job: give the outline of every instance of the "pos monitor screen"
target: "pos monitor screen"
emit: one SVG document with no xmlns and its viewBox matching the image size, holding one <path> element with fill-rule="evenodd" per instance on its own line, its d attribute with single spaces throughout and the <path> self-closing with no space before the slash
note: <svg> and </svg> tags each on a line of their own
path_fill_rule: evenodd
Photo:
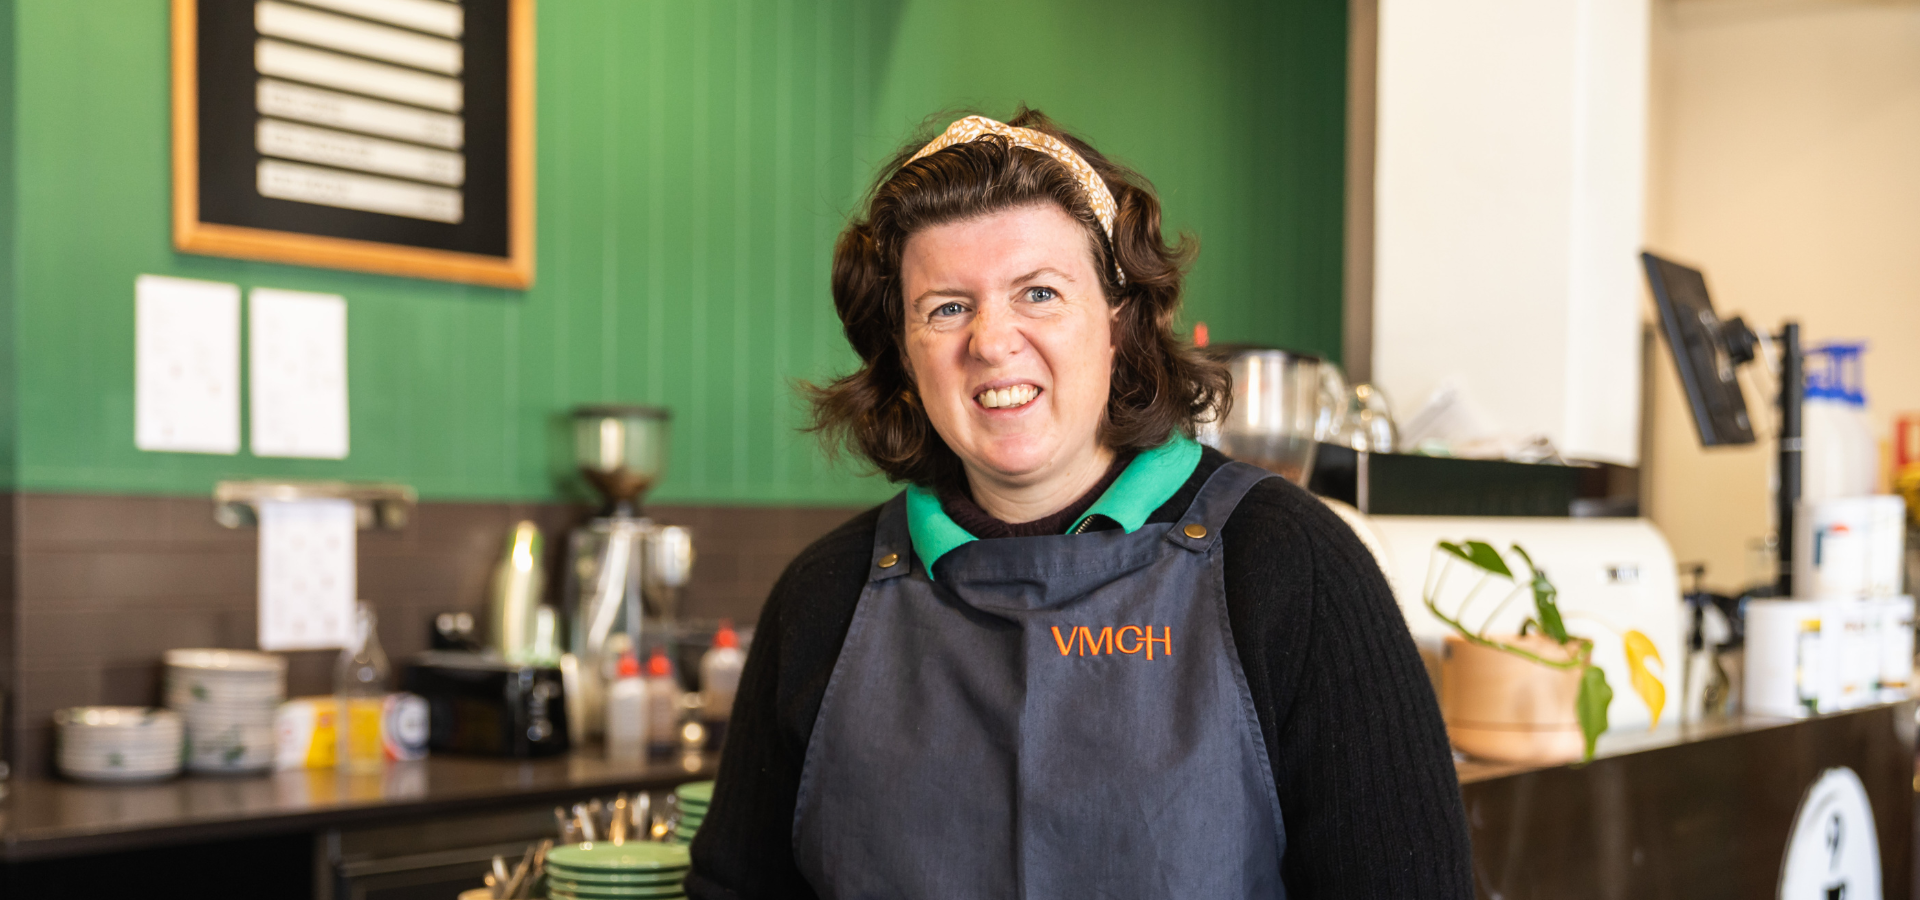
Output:
<svg viewBox="0 0 1920 900">
<path fill-rule="evenodd" d="M 1730 354 L 1729 332 L 1714 311 L 1702 272 L 1645 252 L 1642 256 L 1650 286 L 1658 307 L 1667 343 L 1672 352 L 1703 446 L 1750 444 L 1755 440 L 1744 396 L 1735 374 L 1735 366 L 1741 361 Z"/>
</svg>

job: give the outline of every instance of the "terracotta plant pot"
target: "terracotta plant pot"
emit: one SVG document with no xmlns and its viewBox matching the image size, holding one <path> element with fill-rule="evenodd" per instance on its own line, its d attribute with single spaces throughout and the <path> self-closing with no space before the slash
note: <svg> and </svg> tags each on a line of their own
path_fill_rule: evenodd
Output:
<svg viewBox="0 0 1920 900">
<path fill-rule="evenodd" d="M 1445 642 L 1442 665 L 1441 706 L 1452 745 L 1468 755 L 1494 761 L 1530 764 L 1557 764 L 1581 759 L 1585 747 L 1575 707 L 1581 674 L 1577 668 L 1558 669 L 1465 641 L 1456 635 L 1448 635 Z M 1555 661 L 1570 658 L 1568 651 L 1541 635 L 1488 637 Z"/>
</svg>

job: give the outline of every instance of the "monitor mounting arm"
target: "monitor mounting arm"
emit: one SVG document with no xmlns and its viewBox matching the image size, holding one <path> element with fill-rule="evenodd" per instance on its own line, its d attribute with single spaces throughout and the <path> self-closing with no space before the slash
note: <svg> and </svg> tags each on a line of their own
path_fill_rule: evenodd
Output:
<svg viewBox="0 0 1920 900">
<path fill-rule="evenodd" d="M 1802 494 L 1804 373 L 1804 360 L 1798 322 L 1786 321 L 1778 333 L 1771 336 L 1781 350 L 1781 370 L 1778 374 L 1779 393 L 1776 400 L 1781 416 L 1777 440 L 1777 482 L 1775 494 L 1777 573 L 1774 587 L 1775 597 L 1793 596 L 1793 540 L 1797 504 Z M 1732 366 L 1736 367 L 1755 361 L 1760 337 L 1740 316 L 1721 321 L 1716 337 Z"/>
<path fill-rule="evenodd" d="M 1676 370 L 1704 447 L 1752 444 L 1757 439 L 1736 374 L 1739 366 L 1755 361 L 1761 338 L 1741 317 L 1720 318 L 1715 314 L 1703 274 L 1697 269 L 1643 251 L 1641 257 Z M 1777 559 L 1780 567 L 1772 589 L 1777 597 L 1793 595 L 1792 565 L 1796 507 L 1802 495 L 1804 362 L 1799 323 L 1787 320 L 1774 338 L 1781 351 L 1777 401 L 1782 418 L 1777 436 L 1778 476 L 1775 494 Z"/>
<path fill-rule="evenodd" d="M 1802 493 L 1804 362 L 1798 322 L 1786 321 L 1776 338 L 1782 350 L 1778 403 L 1782 417 L 1777 438 L 1778 466 L 1778 483 L 1775 497 L 1777 525 L 1776 538 L 1779 568 L 1776 580 L 1776 596 L 1793 597 L 1793 553 L 1796 507 Z"/>
</svg>

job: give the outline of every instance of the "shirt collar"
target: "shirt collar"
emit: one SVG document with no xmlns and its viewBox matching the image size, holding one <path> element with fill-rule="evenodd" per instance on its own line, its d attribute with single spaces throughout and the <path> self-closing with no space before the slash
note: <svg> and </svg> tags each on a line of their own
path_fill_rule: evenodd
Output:
<svg viewBox="0 0 1920 900">
<path fill-rule="evenodd" d="M 1116 522 L 1127 534 L 1139 530 L 1153 512 L 1166 503 L 1187 481 L 1201 460 L 1201 446 L 1177 430 L 1168 442 L 1139 454 L 1081 518 L 1073 524 L 1076 529 L 1091 516 L 1103 516 Z M 915 483 L 906 489 L 908 527 L 914 550 L 932 579 L 932 567 L 944 555 L 977 538 L 954 522 L 945 512 L 935 491 Z"/>
</svg>

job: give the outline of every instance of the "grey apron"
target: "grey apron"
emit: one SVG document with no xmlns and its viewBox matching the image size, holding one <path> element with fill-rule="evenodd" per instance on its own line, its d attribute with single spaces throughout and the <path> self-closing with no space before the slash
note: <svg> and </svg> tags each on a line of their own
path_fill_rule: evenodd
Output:
<svg viewBox="0 0 1920 900">
<path fill-rule="evenodd" d="M 902 494 L 885 505 L 879 521 L 869 574 L 811 734 L 796 803 L 793 838 L 798 867 L 823 898 L 1148 897 L 1279 898 L 1284 835 L 1271 766 L 1230 630 L 1223 590 L 1221 528 L 1247 490 L 1270 473 L 1233 462 L 1214 472 L 1180 521 L 1123 531 L 969 542 L 943 557 L 937 583 L 913 557 Z"/>
</svg>

